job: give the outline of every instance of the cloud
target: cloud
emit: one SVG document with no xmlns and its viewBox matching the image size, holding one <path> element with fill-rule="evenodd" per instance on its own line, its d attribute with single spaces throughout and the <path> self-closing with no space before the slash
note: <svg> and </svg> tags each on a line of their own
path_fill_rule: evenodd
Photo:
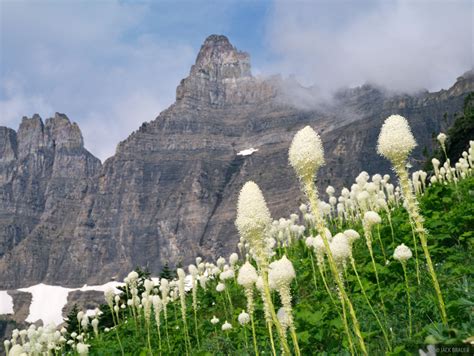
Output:
<svg viewBox="0 0 474 356">
<path fill-rule="evenodd" d="M 67 113 L 70 119 L 79 123 L 88 149 L 103 160 L 112 155 L 118 142 L 125 138 L 143 122 L 152 120 L 173 101 L 176 85 L 185 76 L 196 55 L 195 49 L 185 41 L 175 42 L 146 31 L 138 31 L 147 14 L 148 4 L 132 5 L 125 2 L 112 1 L 102 2 L 47 2 L 9 2 L 1 4 L 1 45 L 0 124 L 16 128 L 22 116 L 38 113 L 44 118 L 52 116 L 55 111 Z"/>
<path fill-rule="evenodd" d="M 410 92 L 424 88 L 435 90 L 449 87 L 458 76 L 473 66 L 473 7 L 471 1 L 404 1 L 338 1 L 292 2 L 276 1 L 269 17 L 266 40 L 268 45 L 279 58 L 269 67 L 270 71 L 296 75 L 297 80 L 307 85 L 314 85 L 326 92 L 345 86 L 356 86 L 368 82 L 384 86 L 391 90 Z"/>
<path fill-rule="evenodd" d="M 351 86 L 372 82 L 394 90 L 413 91 L 423 87 L 434 90 L 449 86 L 457 76 L 472 67 L 472 44 L 473 8 L 470 1 L 283 1 L 255 3 L 251 1 L 162 2 L 117 0 L 99 1 L 42 1 L 0 1 L 0 125 L 17 128 L 22 116 L 38 113 L 46 119 L 56 111 L 65 113 L 82 128 L 86 148 L 103 160 L 112 155 L 118 142 L 124 139 L 143 122 L 152 120 L 174 100 L 176 86 L 187 74 L 195 59 L 199 46 L 207 35 L 214 33 L 226 34 L 241 50 L 249 51 L 257 65 L 253 72 L 264 75 L 277 73 L 294 74 L 301 83 L 318 87 L 326 93 L 343 86 Z M 294 93 L 305 104 L 313 102 L 313 98 L 295 85 Z"/>
</svg>

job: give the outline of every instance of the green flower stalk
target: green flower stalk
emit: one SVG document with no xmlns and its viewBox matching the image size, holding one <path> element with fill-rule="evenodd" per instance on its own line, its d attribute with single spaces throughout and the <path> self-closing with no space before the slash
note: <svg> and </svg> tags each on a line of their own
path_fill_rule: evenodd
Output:
<svg viewBox="0 0 474 356">
<path fill-rule="evenodd" d="M 147 331 L 147 341 L 148 345 L 149 353 L 152 354 L 151 342 L 150 331 L 150 324 L 151 318 L 152 302 L 151 298 L 148 294 L 148 292 L 144 292 L 142 298 L 141 303 L 143 307 L 144 314 L 145 320 L 145 324 Z"/>
<path fill-rule="evenodd" d="M 185 273 L 183 269 L 179 268 L 177 269 L 178 281 L 178 288 L 180 300 L 181 310 L 181 315 L 183 323 L 183 329 L 187 353 L 191 350 L 191 346 L 189 336 L 187 324 L 186 313 L 185 289 Z"/>
<path fill-rule="evenodd" d="M 352 304 L 346 292 L 330 249 L 329 242 L 326 236 L 326 225 L 319 210 L 319 203 L 318 192 L 315 186 L 314 181 L 317 170 L 325 163 L 323 149 L 321 140 L 318 134 L 310 127 L 306 126 L 295 135 L 289 150 L 289 162 L 294 169 L 302 184 L 305 193 L 309 201 L 311 207 L 311 211 L 315 219 L 317 232 L 322 236 L 328 259 L 329 266 L 342 298 L 347 306 L 351 317 L 355 333 L 358 338 L 360 348 L 363 354 L 368 355 L 367 349 L 361 332 L 359 323 Z"/>
<path fill-rule="evenodd" d="M 198 270 L 195 265 L 192 264 L 188 266 L 188 270 L 191 276 L 192 286 L 192 303 L 194 318 L 195 333 L 198 347 L 199 349 L 200 347 L 199 332 L 197 320 L 197 299 L 198 277 Z"/>
<path fill-rule="evenodd" d="M 115 294 L 114 290 L 110 288 L 111 289 L 107 289 L 104 293 L 105 299 L 111 311 L 115 331 L 117 339 L 119 345 L 121 350 L 122 356 L 124 355 L 124 351 L 122 345 L 117 328 L 118 328 L 118 325 L 115 318 L 114 314 L 113 303 Z"/>
<path fill-rule="evenodd" d="M 445 157 L 446 161 L 448 161 L 448 158 L 446 148 L 446 144 L 447 135 L 443 133 L 439 133 L 437 137 L 438 142 L 439 142 Z"/>
<path fill-rule="evenodd" d="M 360 238 L 360 234 L 355 230 L 349 229 L 342 232 L 347 238 L 351 248 L 349 259 L 353 270 L 364 298 L 368 306 L 375 318 L 383 334 L 386 343 L 389 350 L 391 351 L 392 347 L 388 337 L 388 334 L 385 328 L 381 322 L 370 301 L 367 295 L 364 287 L 360 278 L 356 265 L 355 261 L 352 254 L 352 247 L 354 242 Z"/>
<path fill-rule="evenodd" d="M 343 272 L 345 272 L 346 263 L 347 259 L 351 256 L 351 245 L 347 236 L 341 233 L 337 233 L 333 238 L 330 243 L 330 250 L 339 271 L 339 277 L 344 284 Z M 354 347 L 352 339 L 352 335 L 350 331 L 348 322 L 347 317 L 346 305 L 341 293 L 338 289 L 338 294 L 342 307 L 342 318 L 345 331 L 348 337 L 349 346 L 351 355 L 354 355 Z"/>
<path fill-rule="evenodd" d="M 393 257 L 401 263 L 403 269 L 407 296 L 408 311 L 409 317 L 409 339 L 412 335 L 412 319 L 411 300 L 410 296 L 408 279 L 407 274 L 406 267 L 407 261 L 412 257 L 412 253 L 408 246 L 401 244 L 395 249 Z"/>
<path fill-rule="evenodd" d="M 96 316 L 96 318 L 94 318 L 91 322 L 91 326 L 93 327 L 93 331 L 96 338 L 100 337 L 99 336 L 98 327 L 99 321 Z"/>
<path fill-rule="evenodd" d="M 257 281 L 258 277 L 256 269 L 247 261 L 239 270 L 237 281 L 238 284 L 244 287 L 246 299 L 247 299 L 247 310 L 250 316 L 251 325 L 252 331 L 253 343 L 254 351 L 257 356 L 259 355 L 258 351 L 254 321 L 253 317 L 254 311 L 254 305 L 253 290 L 254 286 Z"/>
<path fill-rule="evenodd" d="M 160 354 L 162 351 L 161 330 L 161 322 L 160 315 L 163 308 L 163 304 L 161 299 L 158 295 L 154 295 L 152 298 L 152 302 L 157 330 L 159 341 L 159 346 Z"/>
<path fill-rule="evenodd" d="M 169 287 L 169 282 L 166 278 L 162 278 L 160 282 L 160 286 L 159 289 L 161 293 L 161 299 L 163 307 L 163 314 L 165 322 L 165 329 L 166 337 L 167 341 L 168 351 L 171 352 L 171 348 L 170 344 L 168 326 L 168 321 L 167 307 L 169 299 L 168 295 L 170 290 Z"/>
<path fill-rule="evenodd" d="M 238 316 L 238 320 L 241 325 L 244 332 L 244 337 L 246 348 L 247 350 L 248 348 L 248 343 L 246 329 L 246 323 L 247 325 L 250 321 L 250 315 L 243 310 L 242 311 Z"/>
<path fill-rule="evenodd" d="M 288 315 L 284 307 L 282 307 L 278 310 L 277 315 L 277 317 L 282 326 L 283 331 L 285 335 L 289 326 L 289 320 Z"/>
<path fill-rule="evenodd" d="M 128 274 L 126 284 L 129 285 L 129 288 L 131 296 L 131 301 L 130 303 L 132 311 L 133 317 L 137 326 L 138 327 L 139 327 L 139 323 L 137 313 L 138 315 L 138 310 L 137 312 L 136 308 L 139 303 L 138 294 L 137 283 L 139 276 L 137 272 L 133 271 Z"/>
<path fill-rule="evenodd" d="M 420 213 L 418 203 L 412 189 L 406 166 L 407 157 L 416 145 L 416 142 L 413 136 L 408 123 L 404 117 L 397 115 L 393 115 L 386 119 L 382 127 L 378 140 L 377 150 L 379 154 L 390 160 L 399 179 L 402 195 L 405 201 L 404 205 L 415 227 L 415 230 L 419 237 L 438 300 L 439 307 L 443 324 L 447 326 L 447 314 L 442 294 L 434 267 L 431 258 L 427 243 L 427 232 L 424 227 L 423 223 L 424 219 Z"/>
<path fill-rule="evenodd" d="M 296 274 L 293 265 L 284 255 L 281 259 L 273 262 L 269 266 L 269 276 L 270 284 L 274 284 L 280 296 L 280 299 L 287 316 L 288 323 L 296 355 L 299 356 L 300 352 L 293 319 L 291 301 L 292 299 L 290 289 L 291 282 L 296 278 Z"/>
<path fill-rule="evenodd" d="M 256 283 L 256 286 L 259 291 L 261 295 L 261 298 L 263 302 L 264 316 L 268 331 L 272 352 L 273 355 L 276 356 L 276 352 L 274 344 L 273 333 L 273 321 L 269 306 L 267 303 L 267 298 L 266 300 L 263 284 L 263 277 L 259 276 Z M 286 339 L 286 335 L 284 331 L 284 333 Z"/>
<path fill-rule="evenodd" d="M 364 214 L 363 221 L 363 225 L 364 233 L 372 264 L 374 270 L 380 299 L 384 314 L 385 318 L 386 316 L 385 306 L 384 302 L 378 274 L 374 257 L 372 246 L 372 227 L 381 223 L 381 219 L 377 212 L 369 211 Z"/>
<path fill-rule="evenodd" d="M 227 322 L 227 319 L 224 324 L 221 326 L 221 330 L 225 332 L 226 337 L 229 341 L 229 334 L 228 336 L 229 330 L 233 329 L 231 324 Z"/>
<path fill-rule="evenodd" d="M 219 319 L 214 315 L 212 319 L 210 321 L 213 326 L 214 326 L 215 336 L 217 336 L 217 329 L 216 325 L 219 323 Z"/>
<path fill-rule="evenodd" d="M 230 318 L 232 317 L 232 313 L 228 311 L 227 304 L 224 296 L 226 287 L 224 283 L 220 282 L 219 282 L 216 287 L 216 290 L 220 295 L 221 293 L 222 303 L 224 307 L 225 315 Z"/>
<path fill-rule="evenodd" d="M 271 216 L 262 193 L 258 186 L 253 182 L 250 181 L 245 184 L 242 189 L 239 196 L 237 211 L 237 216 L 235 224 L 240 235 L 249 243 L 260 272 L 262 276 L 264 302 L 266 303 L 274 324 L 275 325 L 285 354 L 289 355 L 291 353 L 280 323 L 277 318 L 272 302 L 268 278 L 269 258 L 270 253 L 266 237 L 267 231 L 272 222 Z"/>
<path fill-rule="evenodd" d="M 317 289 L 317 284 L 316 273 L 314 264 L 313 251 L 315 244 L 315 238 L 312 236 L 310 236 L 305 239 L 305 245 L 310 249 L 309 254 L 311 262 L 312 272 L 313 281 L 315 288 L 316 291 Z"/>
</svg>

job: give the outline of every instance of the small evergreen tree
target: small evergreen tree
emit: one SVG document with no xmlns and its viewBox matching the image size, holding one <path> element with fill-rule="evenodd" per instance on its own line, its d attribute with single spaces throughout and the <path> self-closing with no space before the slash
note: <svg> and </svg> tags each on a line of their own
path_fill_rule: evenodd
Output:
<svg viewBox="0 0 474 356">
<path fill-rule="evenodd" d="M 64 320 L 65 324 L 66 322 L 67 327 L 66 328 L 69 335 L 73 332 L 79 332 L 79 327 L 77 317 L 77 315 L 80 311 L 77 304 L 75 303 L 72 308 L 70 312 L 69 312 Z"/>
<path fill-rule="evenodd" d="M 170 263 L 166 262 L 163 267 L 161 272 L 160 273 L 160 278 L 165 278 L 169 280 L 173 279 L 175 277 L 175 273 L 174 271 L 170 269 L 169 264 Z"/>
</svg>

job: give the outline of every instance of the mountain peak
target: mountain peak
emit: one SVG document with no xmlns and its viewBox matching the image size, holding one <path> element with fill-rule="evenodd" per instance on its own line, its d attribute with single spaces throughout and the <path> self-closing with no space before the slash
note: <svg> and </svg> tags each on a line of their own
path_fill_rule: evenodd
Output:
<svg viewBox="0 0 474 356">
<path fill-rule="evenodd" d="M 197 103 L 206 103 L 215 106 L 220 106 L 228 104 L 246 104 L 259 101 L 265 101 L 274 96 L 274 90 L 270 85 L 254 78 L 251 73 L 250 57 L 248 53 L 239 50 L 234 47 L 226 36 L 213 34 L 206 38 L 197 56 L 195 64 L 191 68 L 189 76 L 181 81 L 177 89 L 176 100 Z"/>
<path fill-rule="evenodd" d="M 250 55 L 246 53 L 237 50 L 230 42 L 226 36 L 220 35 L 210 35 L 204 42 L 198 54 L 195 65 L 191 68 L 191 75 L 203 76 L 212 81 L 219 81 L 224 79 L 228 79 L 246 77 L 251 77 Z"/>
</svg>

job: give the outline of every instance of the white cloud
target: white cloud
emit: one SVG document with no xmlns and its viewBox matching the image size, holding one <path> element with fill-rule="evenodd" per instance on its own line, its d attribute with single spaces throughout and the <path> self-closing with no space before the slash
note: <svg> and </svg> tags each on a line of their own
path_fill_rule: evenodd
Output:
<svg viewBox="0 0 474 356">
<path fill-rule="evenodd" d="M 290 74 L 295 74 L 298 80 L 308 85 L 315 85 L 325 91 L 330 91 L 343 86 L 354 86 L 369 82 L 385 86 L 389 89 L 403 91 L 412 91 L 424 88 L 435 90 L 448 87 L 457 77 L 473 66 L 473 7 L 471 1 L 400 1 L 354 1 L 276 2 L 267 28 L 267 42 L 280 58 L 270 70 Z"/>
<path fill-rule="evenodd" d="M 78 122 L 83 132 L 86 148 L 103 160 L 113 154 L 117 143 L 139 127 L 142 122 L 152 120 L 174 100 L 175 89 L 180 79 L 185 76 L 196 54 L 191 46 L 181 42 L 167 41 L 158 34 L 139 33 L 137 29 L 146 14 L 148 4 L 133 5 L 118 1 L 96 2 L 52 2 L 10 2 L 1 4 L 1 51 L 9 55 L 1 55 L 0 116 L 0 125 L 6 125 L 16 129 L 22 116 L 38 113 L 44 118 L 52 116 L 55 111 L 66 113 L 71 120 Z"/>
</svg>

